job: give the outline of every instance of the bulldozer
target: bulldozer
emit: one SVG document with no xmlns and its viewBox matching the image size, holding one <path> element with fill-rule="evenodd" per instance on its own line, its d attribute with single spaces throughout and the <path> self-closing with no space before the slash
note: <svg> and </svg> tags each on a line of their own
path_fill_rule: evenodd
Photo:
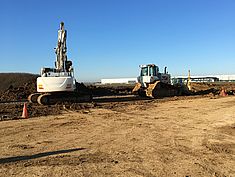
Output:
<svg viewBox="0 0 235 177">
<path fill-rule="evenodd" d="M 152 98 L 159 98 L 164 97 L 175 96 L 180 95 L 181 91 L 180 88 L 171 84 L 171 76 L 167 71 L 167 67 L 164 68 L 164 72 L 162 74 L 159 70 L 159 68 L 157 65 L 153 64 L 147 64 L 145 65 L 140 65 L 140 76 L 137 77 L 138 83 L 137 83 L 132 91 L 132 93 L 137 94 L 140 96 L 146 96 Z"/>
<path fill-rule="evenodd" d="M 54 68 L 46 67 L 41 68 L 40 77 L 37 78 L 37 93 L 32 93 L 28 98 L 29 102 L 34 103 L 38 103 L 44 105 L 55 104 L 61 102 L 77 102 L 92 101 L 92 95 L 88 88 L 83 84 L 77 82 L 74 76 L 74 70 L 72 65 L 72 61 L 67 59 L 67 47 L 66 43 L 67 35 L 67 30 L 65 30 L 64 23 L 60 22 L 60 27 L 58 31 L 58 38 L 57 45 L 55 49 L 56 59 Z"/>
</svg>

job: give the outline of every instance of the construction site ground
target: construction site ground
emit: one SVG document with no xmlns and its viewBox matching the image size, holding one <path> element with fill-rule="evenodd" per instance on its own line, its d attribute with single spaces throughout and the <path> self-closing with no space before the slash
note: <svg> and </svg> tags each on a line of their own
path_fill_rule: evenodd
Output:
<svg viewBox="0 0 235 177">
<path fill-rule="evenodd" d="M 28 95 L 36 91 L 36 81 L 37 75 L 13 73 L 0 74 L 1 83 L 0 93 L 0 176 L 42 176 L 46 177 L 55 176 L 113 176 L 156 177 L 161 176 L 216 177 L 235 176 L 235 95 L 235 83 L 192 83 L 191 87 L 197 95 L 190 96 L 181 96 L 158 99 L 151 99 L 139 97 L 130 93 L 134 85 L 88 85 L 94 97 L 93 103 L 65 103 L 47 106 L 31 104 L 26 101 Z M 28 119 L 21 119 L 24 102 L 27 102 Z M 230 94 L 224 97 L 219 96 L 221 90 Z"/>
<path fill-rule="evenodd" d="M 189 97 L 177 97 L 154 100 L 145 99 L 141 100 L 131 99 L 122 99 L 104 102 L 89 104 L 81 109 L 71 109 L 65 105 L 60 114 L 36 117 L 25 119 L 2 121 L 0 123 L 0 176 L 93 176 L 142 176 L 146 177 L 163 176 L 235 176 L 235 96 L 224 97 L 214 96 L 191 96 Z"/>
</svg>

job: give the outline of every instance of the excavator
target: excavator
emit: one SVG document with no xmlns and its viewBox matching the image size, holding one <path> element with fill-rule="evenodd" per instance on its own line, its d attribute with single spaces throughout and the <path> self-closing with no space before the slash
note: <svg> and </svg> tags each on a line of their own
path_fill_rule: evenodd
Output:
<svg viewBox="0 0 235 177">
<path fill-rule="evenodd" d="M 182 92 L 181 88 L 173 85 L 171 85 L 171 77 L 169 73 L 168 75 L 167 68 L 167 67 L 164 68 L 164 72 L 163 73 L 159 72 L 159 67 L 154 64 L 148 64 L 144 65 L 140 65 L 140 76 L 137 77 L 138 83 L 137 83 L 132 91 L 132 93 L 137 94 L 140 96 L 146 96 L 150 98 L 156 98 L 174 96 L 180 95 Z"/>
<path fill-rule="evenodd" d="M 58 39 L 57 46 L 55 49 L 56 59 L 54 68 L 50 68 L 46 67 L 41 68 L 41 76 L 37 78 L 37 93 L 30 94 L 28 98 L 29 102 L 34 103 L 38 103 L 42 105 L 47 105 L 54 104 L 62 102 L 77 102 L 92 101 L 92 95 L 88 88 L 83 84 L 77 82 L 74 76 L 74 70 L 72 65 L 72 61 L 67 59 L 67 45 L 66 47 L 67 32 L 65 29 L 63 22 L 60 22 L 60 27 L 58 31 Z"/>
</svg>

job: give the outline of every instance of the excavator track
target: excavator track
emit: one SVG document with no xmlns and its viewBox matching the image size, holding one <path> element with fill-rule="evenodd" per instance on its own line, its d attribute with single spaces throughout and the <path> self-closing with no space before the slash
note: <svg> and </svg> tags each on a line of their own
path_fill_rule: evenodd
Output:
<svg viewBox="0 0 235 177">
<path fill-rule="evenodd" d="M 37 103 L 37 101 L 38 97 L 42 94 L 38 93 L 32 93 L 34 94 L 30 94 L 28 97 L 29 102 L 32 103 Z"/>
<path fill-rule="evenodd" d="M 50 98 L 51 96 L 51 94 L 43 94 L 38 97 L 37 102 L 42 105 L 48 105 L 53 104 L 53 103 Z"/>
<path fill-rule="evenodd" d="M 85 102 L 91 102 L 92 100 L 92 96 L 91 94 L 83 95 L 79 94 L 75 92 L 64 92 L 60 93 L 39 93 L 31 94 L 28 98 L 28 100 L 32 103 L 37 103 L 41 105 L 51 105 L 59 103 L 68 102 L 74 103 Z M 35 101 L 36 95 L 37 97 L 37 101 Z"/>
</svg>

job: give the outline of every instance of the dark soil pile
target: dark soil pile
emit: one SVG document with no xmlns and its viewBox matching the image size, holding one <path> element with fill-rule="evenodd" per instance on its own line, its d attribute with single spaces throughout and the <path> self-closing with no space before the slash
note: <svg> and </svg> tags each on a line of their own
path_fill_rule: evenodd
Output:
<svg viewBox="0 0 235 177">
<path fill-rule="evenodd" d="M 25 73 L 0 73 L 1 86 L 0 89 L 0 101 L 2 102 L 15 101 L 19 101 L 27 99 L 28 95 L 29 95 L 34 92 L 36 92 L 36 78 L 39 76 L 37 75 Z"/>
<path fill-rule="evenodd" d="M 89 85 L 88 88 L 92 91 L 92 95 L 95 96 L 104 96 L 121 95 L 127 95 L 132 94 L 132 91 L 135 85 L 120 85 L 122 84 L 118 85 L 117 84 L 115 85 Z"/>
<path fill-rule="evenodd" d="M 192 91 L 199 93 L 206 94 L 207 94 L 208 91 L 208 93 L 219 94 L 222 89 L 224 89 L 227 93 L 232 95 L 233 94 L 235 93 L 235 83 L 233 82 L 222 82 L 206 83 L 201 83 L 197 82 L 197 83 L 192 82 L 191 85 Z"/>
<path fill-rule="evenodd" d="M 1 80 L 0 88 L 0 92 L 3 91 L 7 90 L 10 86 L 11 87 L 15 88 L 24 86 L 24 84 L 31 82 L 35 83 L 36 81 L 36 79 L 39 75 L 27 73 L 0 73 L 0 82 Z"/>
</svg>

